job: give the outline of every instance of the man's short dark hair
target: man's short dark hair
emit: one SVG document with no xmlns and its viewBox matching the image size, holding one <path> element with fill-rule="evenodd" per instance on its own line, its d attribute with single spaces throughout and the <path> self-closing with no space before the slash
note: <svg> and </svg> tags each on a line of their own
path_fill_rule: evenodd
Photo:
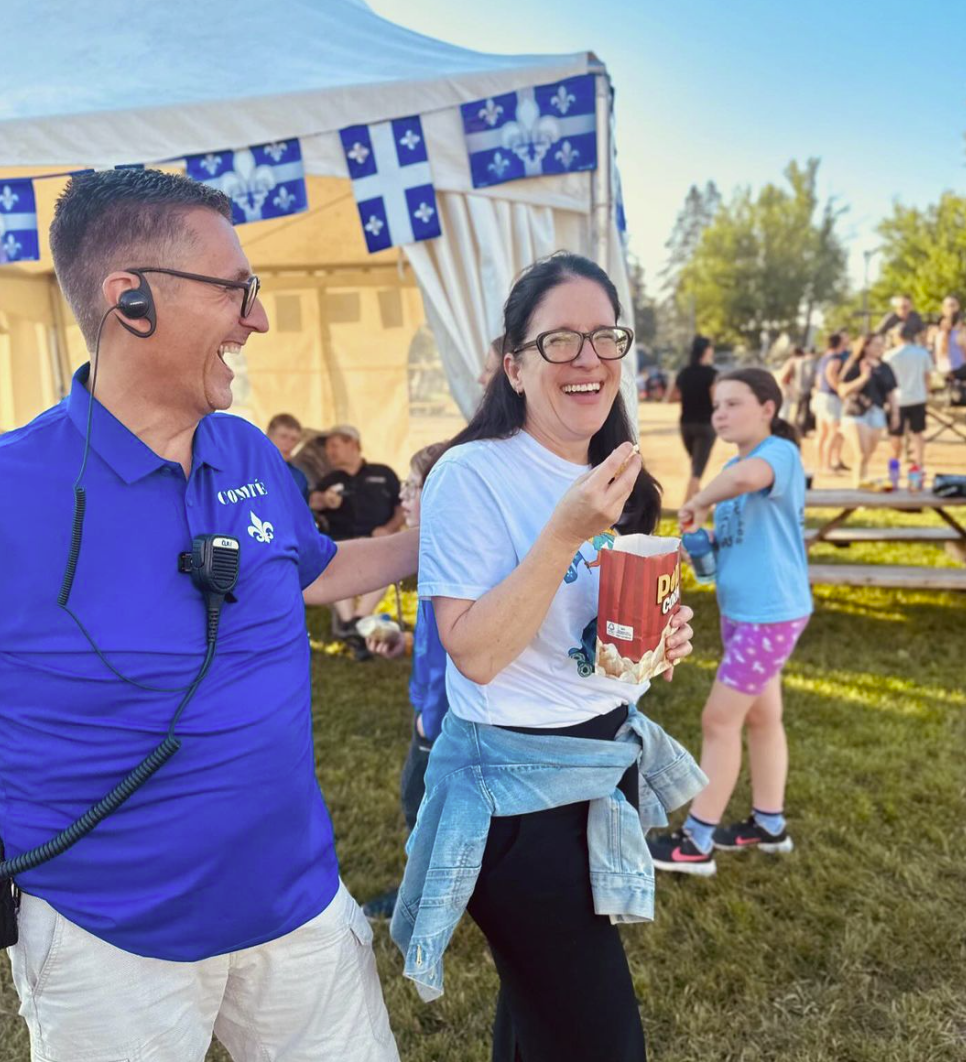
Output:
<svg viewBox="0 0 966 1062">
<path fill-rule="evenodd" d="M 907 319 L 901 326 L 899 330 L 900 338 L 904 341 L 910 343 L 914 342 L 918 337 L 921 331 L 921 325 L 918 321 Z"/>
<path fill-rule="evenodd" d="M 93 349 L 98 326 L 106 308 L 100 291 L 104 280 L 112 271 L 144 265 L 178 265 L 170 260 L 160 261 L 189 238 L 183 216 L 193 209 L 210 209 L 231 221 L 231 202 L 222 192 L 186 177 L 149 170 L 108 170 L 73 177 L 57 202 L 49 236 L 57 278 L 81 329 L 89 349 Z"/>
<path fill-rule="evenodd" d="M 830 349 L 836 349 L 842 344 L 842 334 L 838 332 L 829 335 L 828 344 Z"/>
<path fill-rule="evenodd" d="M 274 431 L 284 428 L 301 432 L 302 430 L 302 425 L 294 415 L 287 413 L 280 413 L 273 416 L 268 425 L 267 434 L 271 435 Z"/>
</svg>

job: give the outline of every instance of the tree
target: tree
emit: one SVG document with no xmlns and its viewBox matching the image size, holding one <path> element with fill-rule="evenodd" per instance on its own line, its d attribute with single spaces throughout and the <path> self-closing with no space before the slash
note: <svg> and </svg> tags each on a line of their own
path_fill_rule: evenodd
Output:
<svg viewBox="0 0 966 1062">
<path fill-rule="evenodd" d="M 766 184 L 755 197 L 749 187 L 738 189 L 728 203 L 720 205 L 712 221 L 701 232 L 697 245 L 678 277 L 674 298 L 681 313 L 693 304 L 701 330 L 747 350 L 767 350 L 781 334 L 806 335 L 813 313 L 838 300 L 845 288 L 845 250 L 834 228 L 842 211 L 831 199 L 821 206 L 816 191 L 819 160 L 812 158 L 803 167 L 793 160 L 783 172 L 789 187 Z"/>
<path fill-rule="evenodd" d="M 711 223 L 721 203 L 721 196 L 714 181 L 707 181 L 703 191 L 695 185 L 691 186 L 685 198 L 684 206 L 678 214 L 671 235 L 665 245 L 668 252 L 667 262 L 659 275 L 663 290 L 674 289 L 681 272 L 690 261 L 704 231 Z"/>
<path fill-rule="evenodd" d="M 646 295 L 645 275 L 644 268 L 636 258 L 629 256 L 628 260 L 629 272 L 629 283 L 632 301 L 633 323 L 636 341 L 645 347 L 652 347 L 656 334 L 656 316 L 654 299 Z"/>
<path fill-rule="evenodd" d="M 659 274 L 660 289 L 664 296 L 656 309 L 656 328 L 658 345 L 678 351 L 686 350 L 696 329 L 695 304 L 679 307 L 676 294 L 682 272 L 687 266 L 700 242 L 702 233 L 711 223 L 721 204 L 721 195 L 714 181 L 707 181 L 703 190 L 696 185 L 691 186 L 685 198 L 684 205 L 678 214 L 671 234 L 665 245 L 668 252 L 666 264 Z"/>
<path fill-rule="evenodd" d="M 873 325 L 881 312 L 887 310 L 889 297 L 908 292 L 920 314 L 937 314 L 943 298 L 950 294 L 966 295 L 966 198 L 947 191 L 937 203 L 922 210 L 895 204 L 892 215 L 881 222 L 877 230 L 883 240 L 881 274 L 870 291 L 869 305 L 873 308 Z"/>
</svg>

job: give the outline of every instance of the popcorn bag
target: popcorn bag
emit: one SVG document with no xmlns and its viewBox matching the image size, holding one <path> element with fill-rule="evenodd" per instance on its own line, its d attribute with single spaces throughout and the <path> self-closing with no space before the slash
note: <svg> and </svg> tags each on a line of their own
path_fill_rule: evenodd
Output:
<svg viewBox="0 0 966 1062">
<path fill-rule="evenodd" d="M 634 684 L 651 679 L 671 667 L 666 656 L 666 641 L 671 631 L 670 619 L 680 606 L 680 577 L 679 538 L 635 534 L 617 537 L 613 550 L 601 550 L 595 674 Z"/>
</svg>

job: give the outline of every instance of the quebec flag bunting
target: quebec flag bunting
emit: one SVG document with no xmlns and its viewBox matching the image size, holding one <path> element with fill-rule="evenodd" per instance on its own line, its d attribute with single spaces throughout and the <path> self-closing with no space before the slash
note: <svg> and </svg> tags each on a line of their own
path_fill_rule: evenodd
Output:
<svg viewBox="0 0 966 1062">
<path fill-rule="evenodd" d="M 440 237 L 441 227 L 425 139 L 419 117 L 414 116 L 370 125 L 355 125 L 339 131 L 368 250 L 371 254 L 390 247 Z"/>
<path fill-rule="evenodd" d="M 30 179 L 0 180 L 0 263 L 23 261 L 38 261 L 40 257 L 38 229 L 33 183 Z"/>
<path fill-rule="evenodd" d="M 473 186 L 479 188 L 527 177 L 592 170 L 597 168 L 596 103 L 595 75 L 587 74 L 546 85 L 533 87 L 462 105 L 461 110 Z"/>
<path fill-rule="evenodd" d="M 232 200 L 233 224 L 240 224 L 300 213 L 307 209 L 307 195 L 299 140 L 295 138 L 251 147 L 236 151 L 226 150 L 185 157 L 186 171 L 189 177 L 222 191 Z"/>
</svg>

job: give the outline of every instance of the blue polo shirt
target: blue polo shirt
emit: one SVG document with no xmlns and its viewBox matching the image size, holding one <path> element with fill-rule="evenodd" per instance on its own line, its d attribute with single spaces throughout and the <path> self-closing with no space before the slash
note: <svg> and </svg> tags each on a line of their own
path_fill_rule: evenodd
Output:
<svg viewBox="0 0 966 1062">
<path fill-rule="evenodd" d="M 410 702 L 415 712 L 421 716 L 424 734 L 428 740 L 433 741 L 440 735 L 443 718 L 448 708 L 445 683 L 446 663 L 447 656 L 440 640 L 432 600 L 423 598 L 419 600 L 414 630 L 413 657 L 409 688 Z"/>
<path fill-rule="evenodd" d="M 232 534 L 241 541 L 237 602 L 224 605 L 214 663 L 176 727 L 184 745 L 126 804 L 65 853 L 17 878 L 22 889 L 46 900 L 66 918 L 115 946 L 145 956 L 188 962 L 262 943 L 292 931 L 325 909 L 339 886 L 332 827 L 315 775 L 310 703 L 309 648 L 300 591 L 325 569 L 337 547 L 320 534 L 278 450 L 259 430 L 237 417 L 215 413 L 201 420 L 194 435 L 191 474 L 156 454 L 95 401 L 82 550 L 69 604 L 107 657 L 124 675 L 152 687 L 186 687 L 206 654 L 203 598 L 176 563 L 198 533 Z M 182 694 L 141 690 L 113 676 L 57 601 L 70 539 L 73 482 L 80 466 L 89 401 L 86 365 L 75 376 L 70 396 L 21 429 L 0 436 L 0 732 L 0 832 L 9 858 L 48 840 L 114 787 L 164 736 Z"/>
</svg>

